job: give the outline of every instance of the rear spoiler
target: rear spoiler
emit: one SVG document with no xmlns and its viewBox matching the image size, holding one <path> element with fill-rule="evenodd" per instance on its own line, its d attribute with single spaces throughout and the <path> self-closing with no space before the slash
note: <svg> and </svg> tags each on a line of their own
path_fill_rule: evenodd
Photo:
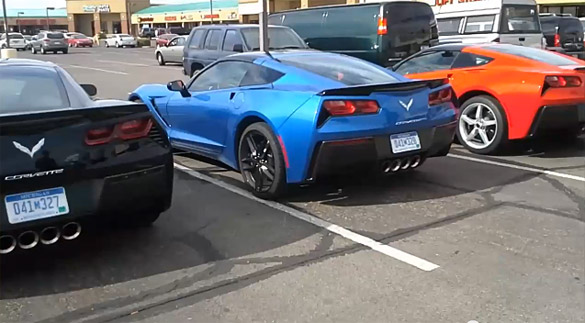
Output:
<svg viewBox="0 0 585 323">
<path fill-rule="evenodd" d="M 368 85 L 350 86 L 342 88 L 330 89 L 321 91 L 318 95 L 323 96 L 367 96 L 374 92 L 410 91 L 426 87 L 431 89 L 436 88 L 445 84 L 448 84 L 448 79 L 435 79 L 431 80 L 425 80 L 391 83 L 384 83 Z"/>
</svg>

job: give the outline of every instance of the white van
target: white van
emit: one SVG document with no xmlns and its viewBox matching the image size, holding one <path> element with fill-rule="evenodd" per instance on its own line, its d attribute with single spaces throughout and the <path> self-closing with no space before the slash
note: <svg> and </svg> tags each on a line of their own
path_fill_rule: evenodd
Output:
<svg viewBox="0 0 585 323">
<path fill-rule="evenodd" d="M 439 40 L 440 44 L 451 43 L 473 43 L 498 42 L 540 48 L 544 48 L 543 35 L 541 30 L 537 5 L 534 0 L 420 0 L 427 3 L 432 7 L 438 24 Z"/>
</svg>

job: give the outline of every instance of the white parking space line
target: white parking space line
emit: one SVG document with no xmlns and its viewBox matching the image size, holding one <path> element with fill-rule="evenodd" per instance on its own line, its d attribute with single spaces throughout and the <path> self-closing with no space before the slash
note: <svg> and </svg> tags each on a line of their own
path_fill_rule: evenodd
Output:
<svg viewBox="0 0 585 323">
<path fill-rule="evenodd" d="M 520 170 L 537 173 L 543 174 L 551 176 L 574 180 L 576 181 L 585 182 L 585 177 L 582 177 L 574 175 L 552 171 L 544 169 L 535 168 L 506 163 L 489 160 L 460 155 L 454 154 L 448 154 L 447 156 L 454 158 L 481 163 L 498 166 L 510 168 Z"/>
<path fill-rule="evenodd" d="M 275 209 L 286 213 L 296 218 L 310 223 L 346 238 L 352 241 L 367 247 L 398 260 L 427 272 L 439 268 L 439 266 L 428 261 L 374 240 L 351 231 L 304 212 L 300 211 L 288 206 L 272 201 L 263 200 L 254 196 L 250 192 L 201 173 L 185 166 L 175 163 L 176 168 L 190 175 L 199 179 L 213 184 L 244 197 L 255 201 Z"/>
<path fill-rule="evenodd" d="M 97 62 L 110 63 L 125 65 L 134 66 L 149 67 L 152 65 L 137 63 L 131 63 L 119 61 L 109 60 L 97 60 Z"/>
<path fill-rule="evenodd" d="M 76 65 L 67 65 L 63 67 L 70 67 L 82 69 L 92 70 L 97 71 L 114 74 L 123 75 L 128 75 L 128 73 L 117 71 L 103 69 L 91 67 Z"/>
</svg>

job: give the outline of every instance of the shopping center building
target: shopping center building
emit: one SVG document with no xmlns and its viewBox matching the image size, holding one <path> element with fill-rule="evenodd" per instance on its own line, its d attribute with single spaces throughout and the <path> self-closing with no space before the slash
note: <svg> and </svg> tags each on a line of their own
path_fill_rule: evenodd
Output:
<svg viewBox="0 0 585 323">
<path fill-rule="evenodd" d="M 576 17 L 585 17 L 585 0 L 535 0 L 539 5 L 539 11 L 542 13 L 569 14 Z"/>
<path fill-rule="evenodd" d="M 140 28 L 147 27 L 156 28 L 181 27 L 190 28 L 204 24 L 217 23 L 236 23 L 239 21 L 238 8 L 238 0 L 213 0 L 211 7 L 209 1 L 203 1 L 185 4 L 152 6 L 134 13 L 131 18 L 132 25 Z"/>
<path fill-rule="evenodd" d="M 68 29 L 67 16 L 66 9 L 53 9 L 49 10 L 45 9 L 7 9 L 6 16 L 7 14 L 8 31 L 19 32 L 28 35 L 35 35 L 41 30 L 49 29 L 54 30 Z M 2 9 L 0 7 L 0 32 L 4 32 L 4 21 Z"/>
<path fill-rule="evenodd" d="M 100 32 L 109 33 L 135 33 L 138 31 L 132 29 L 129 17 L 134 13 L 150 6 L 150 0 L 66 0 L 68 27 L 69 31 L 76 31 L 88 35 L 94 35 Z"/>
</svg>

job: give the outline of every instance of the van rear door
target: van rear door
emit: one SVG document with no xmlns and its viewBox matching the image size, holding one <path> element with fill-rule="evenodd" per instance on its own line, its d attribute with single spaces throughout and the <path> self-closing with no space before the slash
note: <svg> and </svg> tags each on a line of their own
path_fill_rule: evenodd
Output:
<svg viewBox="0 0 585 323">
<path fill-rule="evenodd" d="M 420 2 L 388 2 L 383 4 L 383 19 L 380 23 L 386 26 L 387 33 L 381 35 L 381 65 L 386 66 L 391 65 L 396 62 L 438 43 L 438 32 L 435 17 L 431 8 L 428 4 Z"/>
<path fill-rule="evenodd" d="M 500 42 L 504 43 L 524 46 L 536 48 L 542 48 L 543 46 L 542 42 L 543 36 L 541 29 L 538 13 L 536 5 L 503 5 L 500 17 L 500 24 L 498 33 L 500 34 Z"/>
</svg>

